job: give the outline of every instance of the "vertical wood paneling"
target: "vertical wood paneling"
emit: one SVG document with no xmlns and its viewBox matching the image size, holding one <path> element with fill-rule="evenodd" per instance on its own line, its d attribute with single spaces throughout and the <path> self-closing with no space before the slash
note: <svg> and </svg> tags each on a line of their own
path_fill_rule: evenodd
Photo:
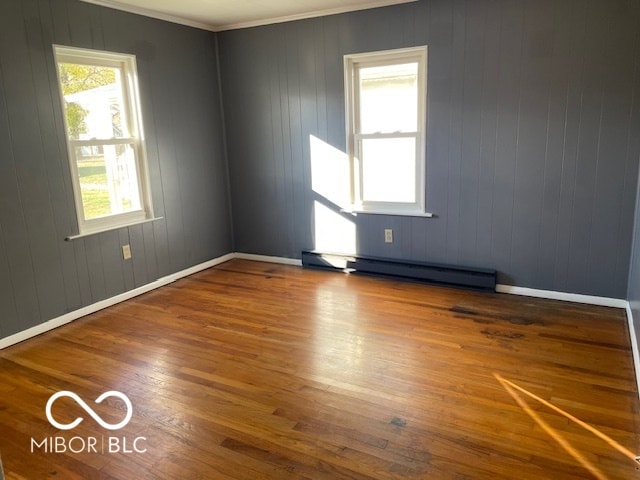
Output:
<svg viewBox="0 0 640 480">
<path fill-rule="evenodd" d="M 44 153 L 50 195 L 56 229 L 56 240 L 63 238 L 75 231 L 76 218 L 73 210 L 67 207 L 73 203 L 73 193 L 64 134 L 64 129 L 61 104 L 57 91 L 47 87 L 57 84 L 57 70 L 53 57 L 48 54 L 54 41 L 54 27 L 49 0 L 38 0 L 39 27 L 42 35 L 41 52 L 34 54 L 42 64 L 39 72 L 34 75 L 39 97 Z M 74 247 L 71 243 L 57 241 L 66 297 L 66 311 L 76 310 L 83 305 L 81 290 L 83 287 L 77 276 L 78 267 Z"/>
<path fill-rule="evenodd" d="M 505 266 L 504 270 L 508 277 L 507 282 L 517 282 L 511 269 L 512 253 L 512 231 L 515 189 L 515 175 L 518 135 L 519 105 L 519 97 L 521 89 L 522 52 L 524 11 L 524 1 L 502 2 L 501 19 L 501 41 L 498 85 L 499 97 L 498 102 L 496 136 L 496 154 L 494 176 L 494 193 L 491 218 L 492 222 L 492 259 L 496 264 Z"/>
<path fill-rule="evenodd" d="M 419 217 L 415 217 L 411 219 L 410 251 L 409 258 L 412 260 L 420 260 L 426 258 L 429 246 L 428 242 L 429 236 L 429 224 Z"/>
<path fill-rule="evenodd" d="M 103 29 L 102 18 L 102 9 L 96 8 L 90 5 L 87 14 L 87 19 L 91 33 L 92 43 L 93 49 L 104 50 L 106 47 L 105 37 Z"/>
<path fill-rule="evenodd" d="M 299 30 L 298 34 L 302 37 L 299 48 L 302 59 L 301 67 L 299 71 L 300 103 L 301 132 L 300 136 L 302 152 L 302 161 L 300 165 L 302 169 L 302 174 L 297 186 L 303 200 L 299 206 L 300 212 L 296 218 L 307 219 L 307 221 L 298 222 L 299 237 L 304 245 L 313 245 L 312 235 L 313 231 L 312 217 L 314 196 L 312 191 L 306 186 L 311 185 L 311 157 L 310 136 L 311 132 L 319 132 L 318 117 L 317 113 L 319 104 L 317 97 L 318 88 L 316 83 L 319 76 L 316 66 L 318 57 L 314 36 L 303 35 Z M 313 29 L 315 22 L 301 22 L 298 30 Z M 296 256 L 296 241 L 290 245 L 291 256 Z"/>
<path fill-rule="evenodd" d="M 136 286 L 134 278 L 134 270 L 133 259 L 136 258 L 144 259 L 144 254 L 138 255 L 139 250 L 132 245 L 131 237 L 129 233 L 130 229 L 140 229 L 140 225 L 134 227 L 119 229 L 118 232 L 118 260 L 122 262 L 122 271 L 124 291 L 132 290 Z M 124 260 L 121 248 L 121 246 L 129 244 L 132 251 L 132 259 Z M 133 252 L 137 253 L 133 254 Z"/>
<path fill-rule="evenodd" d="M 617 75 L 606 82 L 611 84 L 611 89 L 603 91 L 603 100 L 600 115 L 600 125 L 597 156 L 595 188 L 596 201 L 592 210 L 592 228 L 590 233 L 588 273 L 589 277 L 603 281 L 618 277 L 619 289 L 625 288 L 623 280 L 627 278 L 627 271 L 623 270 L 619 275 L 615 275 L 618 269 L 617 252 L 609 246 L 610 232 L 621 233 L 627 184 L 620 185 L 619 178 L 627 178 L 628 162 L 610 162 L 611 152 L 617 152 L 617 156 L 624 158 L 628 155 L 627 147 L 631 133 L 630 124 L 622 120 L 632 114 L 632 106 L 634 98 L 635 49 L 617 49 L 617 45 L 635 45 L 638 33 L 634 23 L 634 15 L 621 5 L 616 6 L 615 14 L 608 13 L 602 20 L 606 28 L 607 59 Z M 617 21 L 612 21 L 613 16 L 621 18 Z M 634 177 L 634 172 L 628 172 Z"/>
<path fill-rule="evenodd" d="M 162 220 L 144 224 L 142 228 L 145 233 L 144 249 L 138 251 L 144 252 L 144 261 L 147 266 L 147 274 L 142 276 L 138 275 L 135 280 L 137 286 L 143 285 L 154 279 L 167 275 L 172 271 L 170 266 L 168 237 L 166 225 L 165 196 L 162 188 L 163 178 L 159 150 L 159 133 L 163 131 L 157 127 L 156 122 L 165 120 L 160 114 L 161 110 L 156 114 L 156 102 L 162 105 L 163 101 L 158 93 L 160 80 L 154 70 L 154 64 L 159 46 L 149 42 L 139 41 L 136 61 L 138 70 L 141 106 L 146 139 L 145 143 L 148 161 L 148 174 L 151 187 L 151 193 L 154 211 L 154 215 Z M 115 15 L 112 21 L 112 11 L 103 11 L 102 15 L 103 21 L 108 28 L 115 28 L 110 25 L 118 24 Z"/>
<path fill-rule="evenodd" d="M 582 85 L 577 150 L 576 183 L 573 200 L 573 212 L 571 228 L 572 249 L 569 255 L 569 267 L 568 281 L 583 288 L 587 282 L 591 228 L 598 228 L 593 222 L 592 212 L 596 201 L 595 195 L 597 156 L 599 148 L 602 104 L 604 97 L 604 80 L 609 74 L 601 69 L 606 55 L 606 24 L 607 12 L 602 3 L 593 0 L 585 2 L 587 11 L 585 48 L 582 69 Z"/>
<path fill-rule="evenodd" d="M 304 198 L 296 197 L 296 184 L 298 180 L 303 159 L 299 156 L 301 140 L 299 98 L 299 82 L 297 76 L 300 59 L 297 54 L 297 37 L 294 25 L 288 24 L 280 33 L 280 39 L 282 47 L 278 58 L 279 72 L 280 98 L 281 117 L 283 129 L 285 192 L 286 201 L 288 206 L 286 220 L 287 243 L 285 247 L 287 255 L 291 255 L 293 245 L 297 236 L 298 224 L 296 214 Z"/>
<path fill-rule="evenodd" d="M 89 271 L 88 259 L 84 240 L 71 242 L 71 243 L 76 261 L 76 267 L 77 277 L 80 288 L 81 306 L 90 304 L 94 302 L 91 286 L 91 279 Z M 69 312 L 76 309 L 80 306 L 73 305 L 69 305 Z"/>
<path fill-rule="evenodd" d="M 524 12 L 520 88 L 518 103 L 518 125 L 514 180 L 514 198 L 511 240 L 512 264 L 514 270 L 521 272 L 520 279 L 528 284 L 534 284 L 536 271 L 541 223 L 541 214 L 543 197 L 546 142 L 548 127 L 549 89 L 553 43 L 554 2 L 550 0 L 526 4 Z M 527 256 L 517 252 L 528 252 Z"/>
<path fill-rule="evenodd" d="M 99 236 L 93 235 L 81 240 L 84 247 L 84 254 L 86 258 L 87 266 L 87 271 L 91 294 L 91 302 L 95 302 L 107 298 L 107 289 L 104 270 L 105 266 L 102 260 L 101 241 Z"/>
<path fill-rule="evenodd" d="M 17 321 L 17 312 L 16 308 L 15 295 L 11 281 L 9 263 L 6 252 L 2 222 L 0 222 L 0 314 L 2 318 L 7 319 L 5 322 L 0 322 L 0 337 L 8 335 L 9 332 L 19 330 L 20 326 Z"/>
<path fill-rule="evenodd" d="M 631 73 L 640 20 L 637 2 L 596 0 L 545 0 L 424 0 L 414 3 L 297 22 L 219 34 L 227 126 L 236 240 L 238 249 L 273 255 L 297 256 L 302 248 L 313 248 L 303 226 L 314 225 L 308 210 L 310 184 L 305 141 L 311 134 L 344 151 L 343 54 L 428 44 L 427 206 L 437 217 L 430 219 L 395 219 L 383 216 L 360 216 L 357 220 L 359 253 L 498 268 L 501 282 L 528 287 L 616 297 L 625 296 L 638 157 L 625 150 L 625 138 L 640 135 L 640 128 L 627 106 L 640 87 Z M 260 89 L 267 89 L 272 102 L 240 101 Z M 399 244 L 384 245 L 383 229 L 392 225 Z M 244 77 L 263 61 L 269 74 L 253 75 L 249 83 Z M 306 103 L 307 92 L 315 91 L 315 102 Z M 314 70 L 306 68 L 315 57 Z M 274 240 L 272 227 L 280 229 Z"/>
<path fill-rule="evenodd" d="M 309 142 L 303 126 L 308 122 L 303 120 L 305 95 L 304 90 L 313 86 L 302 86 L 303 75 L 306 68 L 306 59 L 304 53 L 312 52 L 313 46 L 304 33 L 308 30 L 307 22 L 296 22 L 291 25 L 292 41 L 287 41 L 287 74 L 289 89 L 292 93 L 289 104 L 290 116 L 293 120 L 291 141 L 292 159 L 292 189 L 294 214 L 291 218 L 294 225 L 294 232 L 293 239 L 299 239 L 304 242 L 307 229 L 305 223 L 297 220 L 303 218 L 307 214 L 306 199 L 311 182 L 309 173 L 310 168 Z M 290 242 L 287 249 L 287 256 L 292 257 L 297 254 L 296 240 Z"/>
<path fill-rule="evenodd" d="M 476 263 L 477 228 L 479 201 L 480 154 L 482 135 L 482 106 L 483 84 L 481 80 L 484 75 L 484 37 L 487 33 L 486 22 L 486 5 L 482 2 L 469 2 L 465 17 L 464 49 L 465 53 L 463 84 L 463 102 L 461 155 L 462 161 L 460 182 L 463 187 L 460 192 L 459 262 L 465 264 Z"/>
<path fill-rule="evenodd" d="M 311 22 L 313 45 L 313 54 L 311 57 L 314 62 L 312 75 L 315 86 L 315 96 L 316 100 L 315 107 L 315 113 L 317 121 L 315 130 L 317 138 L 327 141 L 328 136 L 327 131 L 328 130 L 327 109 L 327 91 L 326 84 L 325 59 L 324 22 L 320 21 Z"/>
<path fill-rule="evenodd" d="M 89 13 L 95 6 L 75 0 L 62 0 L 66 5 L 62 8 L 66 7 L 66 22 L 69 33 L 69 44 L 77 47 L 88 48 L 94 48 L 94 40 L 92 32 Z M 52 4 L 53 9 L 57 7 L 54 2 Z"/>
<path fill-rule="evenodd" d="M 135 277 L 136 286 L 140 286 L 145 284 L 154 279 L 162 277 L 160 266 L 162 262 L 162 256 L 159 252 L 165 251 L 167 244 L 166 230 L 155 224 L 160 222 L 147 223 L 142 225 L 143 248 L 146 271 Z M 155 234 L 156 227 L 160 233 L 158 239 Z"/>
<path fill-rule="evenodd" d="M 131 266 L 131 274 L 133 286 L 138 287 L 147 284 L 151 278 L 148 274 L 148 262 L 155 262 L 155 252 L 150 252 L 146 250 L 143 231 L 144 225 L 136 225 L 128 228 L 126 242 L 130 245 L 132 253 Z"/>
<path fill-rule="evenodd" d="M 268 89 L 256 88 L 256 94 L 261 95 L 257 98 L 248 98 L 245 107 L 251 109 L 253 105 L 268 105 L 271 111 L 261 112 L 256 121 L 271 121 L 273 127 L 265 132 L 272 135 L 265 137 L 265 142 L 270 148 L 258 153 L 262 160 L 259 167 L 254 170 L 250 156 L 244 159 L 247 172 L 253 172 L 252 178 L 264 178 L 269 180 L 263 185 L 268 191 L 259 189 L 252 193 L 250 186 L 245 184 L 241 178 L 236 183 L 235 188 L 241 187 L 243 194 L 254 195 L 249 215 L 255 217 L 255 222 L 260 226 L 267 244 L 260 246 L 262 242 L 257 238 L 253 239 L 259 246 L 257 251 L 265 247 L 269 248 L 285 240 L 285 251 L 292 242 L 292 220 L 286 208 L 292 202 L 288 193 L 289 182 L 284 180 L 287 170 L 287 154 L 289 146 L 285 133 L 287 129 L 284 124 L 286 118 L 282 107 L 283 97 L 286 93 L 286 86 L 283 87 L 281 75 L 283 64 L 284 47 L 280 56 L 260 58 L 255 73 L 248 77 L 246 87 L 249 92 L 255 89 L 250 86 L 251 76 L 259 76 L 261 71 L 268 72 Z M 282 45 L 282 32 L 276 28 L 267 30 L 267 35 L 260 40 Z M 275 208 L 261 215 L 254 215 L 259 209 L 254 209 L 253 205 L 259 205 L 263 199 L 270 201 L 276 199 Z M 256 133 L 261 136 L 262 128 L 257 124 Z M 227 109 L 236 110 L 231 103 Z M 242 49 L 235 54 L 242 55 Z M 254 36 L 253 41 L 260 37 Z"/>
<path fill-rule="evenodd" d="M 561 228 L 560 219 L 563 192 L 567 191 L 563 181 L 566 177 L 567 160 L 564 155 L 565 139 L 565 131 L 568 109 L 568 89 L 572 66 L 574 24 L 576 23 L 576 9 L 575 2 L 559 2 L 554 7 L 552 42 L 551 75 L 546 118 L 547 127 L 545 143 L 543 190 L 538 246 L 539 252 L 539 260 L 535 268 L 536 283 L 541 283 L 554 271 L 557 258 L 556 253 L 558 234 Z M 555 276 L 552 282 L 554 289 L 561 290 L 565 287 L 557 284 Z"/>
<path fill-rule="evenodd" d="M 5 87 L 2 68 L 0 63 L 0 183 L 2 187 L 0 191 L 0 318 L 4 318 L 5 322 L 0 322 L 0 335 L 7 335 L 20 329 L 20 318 L 13 285 L 14 283 L 11 273 L 11 233 L 4 231 L 8 228 L 14 228 L 21 224 L 10 217 L 13 211 L 7 207 L 15 204 L 15 199 L 11 195 L 13 191 L 9 187 L 14 176 L 13 171 L 13 156 L 10 147 L 10 132 L 6 104 Z M 4 12 L 0 6 L 0 13 Z M 3 36 L 0 32 L 0 40 Z"/>
<path fill-rule="evenodd" d="M 5 94 L 3 115 L 6 115 L 6 139 L 1 165 L 0 177 L 2 182 L 0 207 L 3 211 L 3 221 L 9 266 L 16 299 L 19 325 L 29 327 L 39 322 L 41 316 L 38 301 L 38 289 L 43 287 L 35 275 L 34 264 L 36 253 L 31 251 L 30 222 L 42 216 L 41 209 L 48 207 L 48 200 L 43 200 L 45 205 L 39 207 L 41 212 L 30 212 L 27 207 L 34 206 L 38 209 L 38 198 L 42 193 L 43 178 L 28 182 L 29 166 L 33 165 L 36 174 L 42 166 L 33 161 L 38 159 L 38 152 L 39 130 L 30 120 L 37 117 L 33 103 L 32 78 L 29 63 L 23 61 L 28 52 L 21 5 L 14 2 L 4 2 L 0 8 L 0 17 L 7 23 L 6 28 L 0 29 L 0 62 Z M 22 44 L 15 48 L 11 45 L 10 40 L 17 37 L 22 39 Z M 42 253 L 38 248 L 37 255 Z M 16 333 L 10 330 L 6 333 Z M 25 83 L 24 78 L 30 79 Z"/>
<path fill-rule="evenodd" d="M 63 45 L 71 45 L 70 21 L 68 21 L 67 6 L 67 0 L 58 1 L 55 5 L 55 9 L 54 6 L 55 0 L 48 0 L 48 11 L 43 8 L 42 17 L 46 17 L 50 18 L 53 25 L 53 35 L 56 42 Z"/>
<path fill-rule="evenodd" d="M 225 113 L 226 127 L 227 138 L 230 138 L 238 135 L 235 130 L 239 129 L 241 124 L 237 118 L 241 112 L 230 108 L 230 104 L 238 104 L 240 100 L 238 89 L 222 84 L 223 98 L 223 105 Z M 243 209 L 247 208 L 245 204 L 240 203 L 233 211 L 233 227 L 234 235 L 239 234 L 246 242 L 248 236 L 246 233 L 247 227 L 247 223 L 242 223 L 237 220 L 239 216 L 245 214 Z M 246 148 L 246 143 L 231 142 L 227 144 L 227 156 L 236 158 L 236 168 L 242 168 L 243 164 L 243 160 L 246 156 L 243 150 Z M 232 64 L 226 67 L 230 69 L 229 73 L 240 82 L 245 78 L 245 75 L 239 75 L 239 64 Z M 231 194 L 238 190 L 238 184 L 241 176 L 236 175 L 229 178 Z M 229 54 L 233 56 L 239 49 L 239 38 L 238 42 L 232 41 L 227 44 Z M 263 142 L 263 148 L 265 155 L 269 152 L 273 150 L 273 142 Z M 272 114 L 274 110 L 270 107 L 261 109 L 263 114 L 266 113 Z M 262 73 L 269 79 L 268 71 Z M 246 174 L 251 176 L 251 171 L 247 170 Z M 261 57 L 257 56 L 256 61 L 258 62 Z M 236 242 L 235 248 L 240 248 Z M 275 139 L 272 135 L 269 137 Z"/>
<path fill-rule="evenodd" d="M 500 58 L 501 50 L 501 17 L 490 9 L 486 7 L 483 53 L 482 99 L 481 110 L 480 167 L 478 183 L 478 198 L 476 228 L 476 243 L 475 258 L 477 263 L 486 265 L 491 264 L 493 212 L 493 205 L 495 192 L 494 183 L 496 163 L 498 104 L 501 93 L 498 88 Z"/>
<path fill-rule="evenodd" d="M 177 91 L 174 87 L 181 84 L 179 68 L 175 68 L 173 63 L 168 56 L 161 55 L 156 61 L 165 73 L 157 81 L 161 88 L 155 89 L 156 98 L 153 99 L 153 103 L 156 107 L 157 128 L 168 135 L 159 136 L 158 149 L 158 158 L 161 165 L 162 177 L 162 190 L 165 198 L 172 198 L 178 201 L 165 203 L 165 226 L 167 234 L 168 244 L 172 246 L 168 251 L 168 267 L 170 271 L 178 270 L 183 263 L 186 253 L 185 237 L 181 233 L 185 231 L 182 203 L 183 185 L 180 148 L 183 143 L 171 133 L 177 130 L 179 120 L 169 112 L 181 111 L 180 104 L 185 92 L 181 89 Z"/>
<path fill-rule="evenodd" d="M 439 252 L 446 252 L 447 240 L 447 223 L 449 214 L 448 193 L 448 167 L 450 127 L 451 89 L 450 78 L 452 67 L 453 17 L 452 3 L 443 3 L 437 8 L 432 8 L 432 15 L 428 18 L 429 38 L 421 41 L 428 44 L 428 58 L 427 75 L 428 79 L 427 96 L 426 185 L 426 207 L 428 211 L 437 212 L 437 217 L 431 222 L 433 226 L 432 233 L 428 240 L 428 249 L 425 258 L 436 258 Z"/>
<path fill-rule="evenodd" d="M 58 241 L 72 230 L 72 219 L 69 215 L 69 208 L 60 208 L 73 202 L 72 192 L 67 188 L 67 179 L 69 175 L 66 159 L 66 150 L 61 150 L 59 139 L 63 131 L 60 124 L 55 122 L 55 114 L 59 112 L 59 97 L 48 86 L 56 80 L 54 67 L 49 54 L 52 42 L 50 27 L 41 18 L 43 2 L 35 0 L 23 3 L 23 14 L 26 19 L 26 28 L 27 40 L 30 50 L 31 69 L 33 77 L 37 116 L 39 120 L 44 178 L 48 187 L 41 192 L 47 195 L 49 210 L 44 214 L 51 216 L 47 231 L 35 235 L 42 244 L 42 248 L 48 258 L 48 265 L 41 261 L 36 261 L 35 275 L 39 278 L 44 278 L 44 294 L 40 294 L 42 309 L 53 316 L 57 316 L 80 304 L 79 284 L 75 275 L 75 259 L 71 245 Z M 57 249 L 51 249 L 49 245 L 57 245 Z M 42 270 L 38 270 L 38 265 L 42 265 Z M 53 277 L 46 278 L 47 274 Z"/>
<path fill-rule="evenodd" d="M 347 53 L 348 45 L 340 44 L 340 16 L 321 19 L 324 25 L 324 60 L 322 68 L 326 84 L 327 118 L 327 135 L 326 139 L 328 144 L 340 150 L 345 151 L 345 125 L 344 102 L 343 56 Z"/>
<path fill-rule="evenodd" d="M 465 105 L 464 90 L 464 76 L 466 56 L 465 48 L 466 26 L 466 0 L 456 0 L 452 2 L 453 14 L 451 55 L 451 62 L 447 80 L 450 90 L 448 101 L 449 117 L 441 120 L 449 123 L 449 142 L 446 163 L 448 167 L 446 185 L 447 216 L 443 217 L 446 222 L 446 242 L 443 260 L 453 264 L 459 263 L 460 246 L 463 237 L 460 233 L 461 219 L 462 172 L 464 166 L 462 146 L 464 137 L 463 124 L 463 110 Z"/>
<path fill-rule="evenodd" d="M 634 328 L 637 336 L 636 340 L 640 345 L 640 181 L 638 177 L 637 162 L 633 162 L 636 168 L 627 168 L 626 177 L 629 181 L 625 185 L 625 192 L 631 190 L 628 185 L 638 178 L 638 184 L 634 193 L 634 221 L 632 227 L 633 240 L 630 260 L 626 265 L 629 269 L 627 296 L 633 317 Z M 640 29 L 635 29 L 634 49 L 629 49 L 634 58 L 633 65 L 634 74 L 633 81 L 635 95 L 630 106 L 630 110 L 632 121 L 632 126 L 640 121 L 640 103 L 637 96 L 637 87 L 640 83 L 640 39 Z M 631 134 L 634 130 L 630 128 L 625 147 L 628 160 L 640 158 L 640 136 Z M 635 12 L 640 11 L 640 0 L 629 3 L 629 10 L 624 14 L 633 19 Z M 617 266 L 620 268 L 620 261 Z"/>
<path fill-rule="evenodd" d="M 571 37 L 571 45 L 568 59 L 567 104 L 565 115 L 563 147 L 563 160 L 560 195 L 560 202 L 558 207 L 559 217 L 558 231 L 556 241 L 556 252 L 554 272 L 554 283 L 558 289 L 564 290 L 568 289 L 568 279 L 570 251 L 572 247 L 572 237 L 573 201 L 576 182 L 578 159 L 578 143 L 580 122 L 582 89 L 582 74 L 585 51 L 586 25 L 586 2 L 576 2 L 573 6 L 573 19 L 570 30 L 566 33 Z"/>
<path fill-rule="evenodd" d="M 123 261 L 122 252 L 120 248 L 120 236 L 118 230 L 111 230 L 96 237 L 100 244 L 100 262 L 104 271 L 105 298 L 109 298 L 125 291 L 123 269 Z"/>
<path fill-rule="evenodd" d="M 161 277 L 232 251 L 227 181 L 216 55 L 212 33 L 150 19 L 73 0 L 7 0 L 0 3 L 0 290 L 0 336 L 6 336 Z M 64 237 L 77 233 L 75 212 L 52 43 L 137 54 L 152 194 L 156 212 L 163 220 L 65 242 Z M 123 260 L 121 245 L 132 244 L 133 260 Z"/>
<path fill-rule="evenodd" d="M 627 162 L 624 203 L 621 213 L 623 219 L 632 214 L 634 218 L 634 223 L 630 225 L 621 220 L 619 238 L 623 239 L 627 228 L 631 228 L 633 239 L 631 258 L 631 262 L 624 263 L 618 259 L 617 266 L 617 271 L 624 271 L 625 268 L 629 268 L 629 281 L 627 293 L 627 297 L 630 302 L 633 312 L 636 332 L 638 336 L 638 341 L 640 345 L 640 191 L 640 180 L 636 188 L 635 181 L 638 177 L 638 163 L 636 159 L 640 158 L 640 135 L 633 134 L 640 125 L 640 103 L 637 93 L 637 85 L 640 85 L 640 29 L 636 29 L 634 57 L 634 75 L 633 79 L 634 91 L 633 100 L 630 106 L 630 115 L 632 120 L 629 129 L 626 146 Z M 640 10 L 640 0 L 636 0 L 629 5 L 629 11 L 624 13 L 633 18 L 633 13 Z M 629 206 L 627 199 L 631 195 L 634 200 L 633 206 Z M 624 244 L 619 240 L 620 248 L 624 248 Z"/>
<path fill-rule="evenodd" d="M 47 165 L 53 162 L 53 157 L 48 153 L 51 149 L 56 150 L 57 146 L 52 140 L 53 135 L 49 133 L 53 122 L 51 118 L 51 103 L 49 95 L 41 95 L 40 81 L 47 78 L 46 66 L 43 59 L 44 47 L 39 19 L 37 1 L 22 1 L 23 24 L 26 43 L 13 53 L 20 59 L 30 59 L 17 74 L 30 76 L 32 80 L 23 85 L 13 100 L 15 109 L 20 109 L 20 114 L 23 118 L 15 122 L 12 136 L 20 194 L 29 236 L 29 246 L 34 270 L 39 304 L 41 312 L 51 312 L 55 317 L 65 312 L 65 298 L 64 283 L 61 271 L 59 251 L 48 247 L 58 240 L 52 206 L 49 181 L 60 176 L 54 168 L 48 169 Z M 10 116 L 16 120 L 15 110 Z M 32 121 L 37 118 L 38 122 Z"/>
</svg>

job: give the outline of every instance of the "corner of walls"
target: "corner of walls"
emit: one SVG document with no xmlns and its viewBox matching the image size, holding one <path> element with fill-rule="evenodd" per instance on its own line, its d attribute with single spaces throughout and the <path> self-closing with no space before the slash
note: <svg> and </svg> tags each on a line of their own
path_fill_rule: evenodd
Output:
<svg viewBox="0 0 640 480">
<path fill-rule="evenodd" d="M 240 259 L 297 266 L 301 266 L 301 260 L 260 255 L 232 252 L 226 254 L 166 276 L 136 288 L 83 307 L 39 324 L 35 326 L 4 338 L 0 337 L 0 350 L 32 338 L 72 322 L 83 317 L 172 283 L 180 279 L 194 274 L 206 269 L 211 268 L 236 258 Z"/>
<path fill-rule="evenodd" d="M 235 251 L 235 239 L 232 198 L 230 171 L 227 136 L 226 122 L 221 67 L 220 60 L 219 35 L 216 31 L 214 34 L 214 50 L 216 62 L 216 72 L 218 80 L 218 90 L 220 114 L 222 120 L 221 124 L 222 146 L 224 158 L 225 170 L 227 189 L 229 224 L 230 237 L 232 250 Z"/>
<path fill-rule="evenodd" d="M 634 322 L 633 310 L 631 306 L 631 302 L 627 302 L 626 308 L 626 312 L 631 345 L 632 352 L 635 372 L 637 393 L 640 397 L 640 351 L 638 341 L 638 336 L 635 329 Z"/>
<path fill-rule="evenodd" d="M 633 356 L 637 386 L 637 392 L 640 397 L 640 352 L 639 348 L 640 340 L 638 336 L 640 329 L 636 329 L 636 320 L 640 323 L 640 170 L 637 175 L 638 177 L 638 183 L 636 187 L 636 193 L 633 220 L 631 247 L 629 254 L 629 269 L 627 281 L 627 306 L 626 310 L 629 329 L 629 333 Z M 636 51 L 636 58 L 635 79 L 640 78 L 640 51 Z M 634 111 L 640 107 L 639 102 L 634 102 Z M 640 161 L 640 156 L 634 155 L 636 162 Z"/>
<path fill-rule="evenodd" d="M 158 279 L 152 282 L 137 288 L 78 309 L 35 326 L 4 338 L 0 338 L 0 350 L 42 334 L 78 319 L 156 289 L 174 282 L 182 278 L 212 267 L 236 258 L 236 254 L 232 253 L 227 254 Z"/>
<path fill-rule="evenodd" d="M 638 394 L 640 397 L 640 355 L 639 346 L 640 340 L 635 325 L 636 317 L 640 323 L 640 181 L 636 193 L 632 242 L 629 263 L 630 265 L 627 286 L 627 305 L 626 310 L 628 322 L 629 333 L 633 355 Z"/>
<path fill-rule="evenodd" d="M 155 282 L 164 277 L 233 250 L 232 222 L 229 216 L 228 170 L 220 109 L 220 79 L 216 56 L 216 34 L 205 31 L 75 0 L 64 2 L 34 2 L 30 0 L 0 1 L 0 197 L 0 338 L 41 327 L 47 329 L 52 318 L 62 323 L 70 313 Z M 126 53 L 136 56 L 150 182 L 155 215 L 163 220 L 111 230 L 66 243 L 64 239 L 78 232 L 73 194 L 52 44 Z M 131 245 L 132 260 L 123 260 L 121 245 Z"/>
</svg>

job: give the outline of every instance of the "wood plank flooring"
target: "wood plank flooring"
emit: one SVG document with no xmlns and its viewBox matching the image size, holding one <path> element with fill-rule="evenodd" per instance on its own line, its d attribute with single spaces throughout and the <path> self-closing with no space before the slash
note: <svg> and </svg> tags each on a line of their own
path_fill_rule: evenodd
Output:
<svg viewBox="0 0 640 480">
<path fill-rule="evenodd" d="M 0 451 L 7 479 L 403 479 L 640 479 L 635 455 L 640 453 L 639 406 L 625 316 L 622 310 L 495 294 L 480 293 L 271 264 L 234 260 L 92 315 L 0 352 Z M 119 423 L 128 412 L 125 403 L 113 396 L 96 405 L 95 398 L 107 391 L 120 391 L 131 400 L 132 420 L 120 430 L 105 430 L 73 398 L 58 398 L 51 406 L 51 418 L 64 425 L 81 416 L 83 421 L 71 430 L 60 430 L 48 422 L 44 408 L 53 393 L 73 391 L 106 423 Z M 97 452 L 88 448 L 94 437 Z"/>
</svg>

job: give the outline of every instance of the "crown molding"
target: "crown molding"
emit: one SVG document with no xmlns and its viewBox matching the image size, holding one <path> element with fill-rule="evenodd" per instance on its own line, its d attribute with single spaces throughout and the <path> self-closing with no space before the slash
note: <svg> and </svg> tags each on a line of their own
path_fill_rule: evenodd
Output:
<svg viewBox="0 0 640 480">
<path fill-rule="evenodd" d="M 268 18 L 252 21 L 227 24 L 211 24 L 193 20 L 178 16 L 164 13 L 155 10 L 129 5 L 113 0 L 80 0 L 82 2 L 127 12 L 191 27 L 216 32 L 254 27 L 319 17 L 383 7 L 414 2 L 418 0 L 381 0 L 370 2 L 365 5 L 359 5 L 347 6 L 292 15 Z"/>
</svg>

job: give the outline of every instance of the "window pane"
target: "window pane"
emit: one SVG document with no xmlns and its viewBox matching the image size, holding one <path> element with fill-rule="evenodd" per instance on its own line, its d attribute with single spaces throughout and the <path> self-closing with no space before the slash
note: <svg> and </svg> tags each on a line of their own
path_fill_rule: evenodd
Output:
<svg viewBox="0 0 640 480">
<path fill-rule="evenodd" d="M 90 147 L 75 147 L 75 153 L 85 219 L 89 220 L 110 215 L 140 210 L 141 206 L 135 163 L 134 151 L 131 145 L 106 145 Z"/>
<path fill-rule="evenodd" d="M 118 68 L 66 63 L 59 63 L 59 70 L 61 85 L 64 97 L 65 112 L 68 128 L 68 134 L 70 138 L 84 140 L 95 138 L 102 139 L 130 137 L 123 97 L 122 71 Z"/>
<path fill-rule="evenodd" d="M 417 100 L 418 90 L 418 63 L 410 63 L 406 64 L 359 68 L 360 133 L 393 132 L 417 132 L 418 118 Z"/>
<path fill-rule="evenodd" d="M 366 202 L 401 202 L 412 203 L 416 201 L 416 181 L 415 177 L 416 167 L 416 138 L 387 138 L 383 139 L 361 139 L 362 182 L 362 199 Z"/>
</svg>

